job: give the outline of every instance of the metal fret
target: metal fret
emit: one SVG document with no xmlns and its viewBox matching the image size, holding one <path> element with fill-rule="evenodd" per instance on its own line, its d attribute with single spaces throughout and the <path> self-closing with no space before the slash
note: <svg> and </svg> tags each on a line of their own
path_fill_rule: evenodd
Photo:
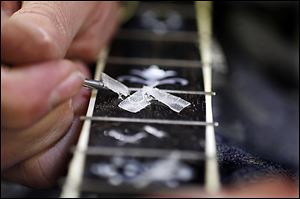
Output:
<svg viewBox="0 0 300 199">
<path fill-rule="evenodd" d="M 137 15 L 140 15 L 146 11 L 150 9 L 148 8 L 150 7 L 154 10 L 160 9 L 163 10 L 167 10 L 174 9 L 179 12 L 182 16 L 183 18 L 188 19 L 195 19 L 195 17 L 193 11 L 189 5 L 179 4 L 175 4 L 175 5 L 171 3 L 165 2 L 160 3 L 156 5 L 157 4 L 153 4 L 146 2 L 142 2 L 144 3 L 140 5 L 140 9 L 137 11 Z"/>
<path fill-rule="evenodd" d="M 120 122 L 139 123 L 143 123 L 162 124 L 183 125 L 192 126 L 218 126 L 218 123 L 216 122 L 195 121 L 174 120 L 169 120 L 153 119 L 149 119 L 131 118 L 111 117 L 107 117 L 91 116 L 89 117 L 83 116 L 79 118 L 82 120 L 101 121 L 107 121 Z"/>
<path fill-rule="evenodd" d="M 103 147 L 99 146 L 93 147 L 89 146 L 86 150 L 83 150 L 73 149 L 74 154 L 78 150 L 79 153 L 83 153 L 87 155 L 91 155 L 110 156 L 128 156 L 133 157 L 154 158 L 172 158 L 171 154 L 175 152 L 178 156 L 178 159 L 187 160 L 204 160 L 206 157 L 204 153 L 192 151 L 178 150 L 157 149 L 147 148 L 129 148 Z"/>
<path fill-rule="evenodd" d="M 197 91 L 193 91 L 181 90 L 173 90 L 163 89 L 159 89 L 162 91 L 170 93 L 179 94 L 183 94 L 198 95 L 213 95 L 213 96 L 217 94 L 214 92 Z M 141 89 L 142 88 L 129 88 L 130 91 L 137 91 Z"/>
<path fill-rule="evenodd" d="M 162 91 L 175 94 L 182 94 L 197 95 L 210 95 L 214 96 L 217 94 L 214 92 L 210 92 L 200 91 L 196 91 L 180 90 L 175 90 L 163 89 L 159 89 Z M 135 88 L 129 87 L 129 91 L 132 92 L 140 90 L 142 88 Z M 97 89 L 102 89 L 106 90 L 106 88 L 99 88 Z"/>
<path fill-rule="evenodd" d="M 183 67 L 181 66 L 188 67 L 202 67 L 201 64 L 201 62 L 197 60 L 185 60 L 171 59 L 153 58 L 149 58 L 129 57 L 122 57 L 112 56 L 108 58 L 107 63 L 116 64 L 130 64 L 147 66 L 155 64 L 156 65 L 170 67 Z"/>
<path fill-rule="evenodd" d="M 154 41 L 173 42 L 196 43 L 197 43 L 197 32 L 189 31 L 176 31 L 168 32 L 164 34 L 153 34 L 153 32 L 148 30 L 132 29 L 124 29 L 126 30 L 122 30 L 117 34 L 116 38 L 126 39 L 131 40 L 141 40 Z"/>
<path fill-rule="evenodd" d="M 110 56 L 107 61 L 108 64 L 123 64 L 130 65 L 128 64 L 146 66 L 152 65 L 156 65 L 168 67 L 189 67 L 196 68 L 203 67 L 204 63 L 198 60 L 192 60 L 172 59 L 152 58 L 131 57 L 126 57 Z M 218 65 L 222 65 L 226 63 L 222 62 L 218 62 L 214 61 L 213 64 Z"/>
<path fill-rule="evenodd" d="M 167 196 L 174 195 L 173 191 L 175 190 L 162 186 L 159 187 L 155 186 L 149 186 L 142 189 L 138 189 L 132 186 L 128 185 L 124 184 L 126 185 L 119 185 L 118 188 L 118 193 L 121 194 L 123 193 L 126 194 L 130 193 L 135 194 L 151 195 L 155 196 Z M 111 193 L 115 191 L 115 188 L 108 184 L 95 179 L 85 178 L 84 180 L 83 178 L 83 183 L 82 188 L 84 192 L 91 192 L 96 194 L 93 194 L 91 198 L 97 198 L 101 197 L 103 193 Z M 183 185 L 175 189 L 179 193 L 183 193 L 187 191 L 188 190 L 195 190 L 199 189 L 199 184 L 193 183 L 192 183 L 188 185 Z M 84 198 L 90 196 L 85 194 L 81 196 Z M 101 194 L 99 196 L 95 195 L 97 194 Z"/>
</svg>

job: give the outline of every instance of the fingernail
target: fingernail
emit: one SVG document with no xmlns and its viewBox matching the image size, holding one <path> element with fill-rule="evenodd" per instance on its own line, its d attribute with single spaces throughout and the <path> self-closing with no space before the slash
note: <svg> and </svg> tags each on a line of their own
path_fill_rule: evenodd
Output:
<svg viewBox="0 0 300 199">
<path fill-rule="evenodd" d="M 74 71 L 76 72 L 71 73 L 68 77 L 55 88 L 50 95 L 49 101 L 50 109 L 50 110 L 57 106 L 63 102 L 69 99 L 75 95 L 80 89 L 85 78 L 85 76 L 81 73 L 78 71 Z"/>
</svg>

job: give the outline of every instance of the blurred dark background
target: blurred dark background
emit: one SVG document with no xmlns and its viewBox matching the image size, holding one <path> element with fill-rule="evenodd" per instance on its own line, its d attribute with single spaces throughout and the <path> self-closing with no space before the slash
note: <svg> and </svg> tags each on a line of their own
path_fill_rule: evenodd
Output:
<svg viewBox="0 0 300 199">
<path fill-rule="evenodd" d="M 226 75 L 220 71 L 215 73 L 216 89 L 219 97 L 215 97 L 215 116 L 220 122 L 220 127 L 217 131 L 220 136 L 228 139 L 229 143 L 236 143 L 241 148 L 267 159 L 281 164 L 298 172 L 299 162 L 299 2 L 283 1 L 279 2 L 267 1 L 253 1 L 249 2 L 214 2 L 214 33 L 221 45 L 227 61 L 227 68 Z"/>
</svg>

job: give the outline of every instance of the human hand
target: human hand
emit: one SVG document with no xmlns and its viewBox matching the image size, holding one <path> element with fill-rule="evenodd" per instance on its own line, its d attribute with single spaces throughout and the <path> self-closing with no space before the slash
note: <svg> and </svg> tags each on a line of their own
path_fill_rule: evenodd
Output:
<svg viewBox="0 0 300 199">
<path fill-rule="evenodd" d="M 102 47 L 108 42 L 117 24 L 117 14 L 118 7 L 116 2 L 24 2 L 22 8 L 19 2 L 1 2 L 1 62 L 13 65 L 13 68 L 1 67 L 1 174 L 4 178 L 35 187 L 45 187 L 53 184 L 64 168 L 69 148 L 76 140 L 81 124 L 78 118 L 85 113 L 88 100 L 89 92 L 81 87 L 83 79 L 90 76 L 86 68 L 81 65 L 60 59 L 65 57 L 89 62 L 94 60 Z M 52 59 L 57 61 L 47 61 Z"/>
<path fill-rule="evenodd" d="M 89 92 L 83 89 L 81 85 L 85 76 L 89 76 L 88 71 L 81 65 L 69 61 L 61 60 L 8 69 L 1 66 L 1 173 L 2 177 L 11 180 L 35 187 L 42 187 L 52 185 L 59 175 L 65 163 L 67 154 L 70 146 L 76 139 L 80 124 L 78 117 L 84 113 L 87 104 Z"/>
<path fill-rule="evenodd" d="M 101 2 L 91 1 L 74 2 L 64 1 L 24 1 L 21 6 L 20 2 L 1 2 L 1 8 L 5 13 L 6 17 L 1 13 L 1 40 L 1 49 L 6 49 L 1 51 L 1 62 L 8 64 L 23 64 L 49 60 L 62 58 L 77 59 L 88 62 L 95 61 L 99 52 L 107 43 L 115 31 L 118 24 L 119 14 L 119 2 L 99 1 Z"/>
</svg>

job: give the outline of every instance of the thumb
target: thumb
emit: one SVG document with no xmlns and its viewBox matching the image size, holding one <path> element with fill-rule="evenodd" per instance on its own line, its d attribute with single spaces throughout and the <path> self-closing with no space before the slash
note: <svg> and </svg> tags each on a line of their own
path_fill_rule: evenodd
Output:
<svg viewBox="0 0 300 199">
<path fill-rule="evenodd" d="M 41 64 L 37 64 L 32 66 L 27 66 L 10 69 L 1 68 L 1 127 L 6 128 L 24 128 L 31 125 L 41 118 L 51 110 L 72 97 L 80 90 L 84 77 L 82 73 L 78 72 L 76 65 L 68 61 L 60 60 L 62 61 L 53 61 Z"/>
<path fill-rule="evenodd" d="M 2 62 L 10 64 L 21 64 L 60 58 L 64 57 L 69 46 L 85 21 L 88 17 L 96 2 L 68 2 L 64 1 L 60 2 L 54 1 L 24 1 L 21 9 L 14 13 L 6 22 L 1 25 L 1 49 L 6 49 L 1 51 Z"/>
</svg>

